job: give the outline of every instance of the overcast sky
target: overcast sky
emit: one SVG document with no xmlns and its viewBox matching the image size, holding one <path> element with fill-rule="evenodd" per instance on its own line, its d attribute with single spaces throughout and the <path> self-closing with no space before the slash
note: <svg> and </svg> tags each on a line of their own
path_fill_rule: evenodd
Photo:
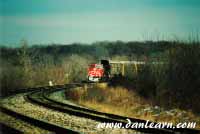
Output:
<svg viewBox="0 0 200 134">
<path fill-rule="evenodd" d="M 21 39 L 25 39 L 29 41 L 30 44 L 62 43 L 63 44 L 75 42 L 90 43 L 96 41 L 100 41 L 107 40 L 111 41 L 120 40 L 124 41 L 156 39 L 169 39 L 177 37 L 182 38 L 186 38 L 189 34 L 200 31 L 200 0 L 0 0 L 0 44 L 5 45 L 14 46 L 18 44 Z"/>
</svg>

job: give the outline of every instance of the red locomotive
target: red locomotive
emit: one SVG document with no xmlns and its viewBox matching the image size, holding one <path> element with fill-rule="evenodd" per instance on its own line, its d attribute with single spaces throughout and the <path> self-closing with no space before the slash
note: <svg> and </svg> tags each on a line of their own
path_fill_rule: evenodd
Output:
<svg viewBox="0 0 200 134">
<path fill-rule="evenodd" d="M 102 81 L 107 81 L 109 79 L 110 75 L 110 67 L 111 69 L 109 62 L 110 61 L 105 60 L 101 60 L 101 63 L 99 64 L 90 64 L 88 70 L 88 80 L 91 81 L 95 82 Z"/>
</svg>

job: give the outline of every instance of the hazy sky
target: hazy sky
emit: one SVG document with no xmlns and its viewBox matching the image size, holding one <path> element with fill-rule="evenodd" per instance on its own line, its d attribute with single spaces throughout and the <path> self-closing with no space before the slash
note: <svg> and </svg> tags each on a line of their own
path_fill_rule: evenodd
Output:
<svg viewBox="0 0 200 134">
<path fill-rule="evenodd" d="M 0 44 L 13 46 L 20 43 L 18 42 L 22 39 L 27 39 L 31 44 L 50 43 L 68 43 L 77 42 L 90 43 L 96 41 L 111 40 L 109 41 L 121 40 L 125 41 L 136 40 L 161 39 L 166 38 L 168 39 L 178 37 L 185 38 L 193 32 L 200 30 L 200 0 L 0 0 Z"/>
</svg>

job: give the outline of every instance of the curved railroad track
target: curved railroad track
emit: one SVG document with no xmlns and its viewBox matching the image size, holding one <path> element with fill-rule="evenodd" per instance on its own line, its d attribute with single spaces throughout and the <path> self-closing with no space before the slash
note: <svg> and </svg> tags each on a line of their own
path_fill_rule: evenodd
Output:
<svg viewBox="0 0 200 134">
<path fill-rule="evenodd" d="M 58 134 L 62 133 L 77 134 L 81 134 L 81 132 L 77 131 L 75 131 L 71 129 L 64 127 L 58 125 L 54 123 L 50 123 L 46 121 L 34 118 L 31 117 L 15 111 L 5 107 L 1 105 L 0 104 L 0 108 L 1 112 L 2 112 L 16 118 L 26 122 L 40 128 L 47 130 L 51 133 L 55 133 Z M 19 92 L 18 90 L 17 94 L 28 92 L 30 92 L 30 95 L 33 92 L 40 92 L 44 89 L 48 89 L 60 87 L 61 86 L 56 86 L 52 87 L 48 86 L 46 87 L 42 87 L 26 89 L 23 89 Z M 2 123 L 1 122 L 0 126 L 2 129 L 0 132 L 5 133 L 23 133 L 21 130 L 18 130 Z M 13 94 L 12 96 L 14 96 Z"/>
<path fill-rule="evenodd" d="M 127 120 L 125 119 L 129 119 L 133 122 L 143 123 L 147 122 L 144 120 L 133 118 L 126 117 L 112 114 L 105 113 L 90 109 L 79 106 L 77 106 L 70 104 L 64 103 L 49 97 L 52 93 L 59 91 L 71 89 L 76 87 L 80 87 L 85 86 L 83 85 L 87 83 L 81 83 L 77 84 L 73 84 L 59 85 L 51 87 L 42 87 L 32 90 L 31 88 L 31 92 L 26 94 L 24 97 L 26 100 L 34 104 L 36 104 L 42 106 L 46 108 L 65 113 L 75 116 L 82 117 L 94 120 L 100 122 L 111 122 L 122 123 L 124 127 L 127 123 Z M 7 113 L 13 116 L 20 118 L 37 126 L 39 123 L 40 125 L 39 126 L 43 128 L 52 132 L 59 133 L 80 133 L 79 131 L 75 131 L 70 129 L 59 126 L 58 125 L 46 122 L 36 119 L 34 119 L 18 113 L 5 108 L 1 106 L 2 111 Z M 180 129 L 174 128 L 176 129 L 170 129 L 166 128 L 160 129 L 147 128 L 145 129 L 134 129 L 135 130 L 143 133 L 155 133 L 160 134 L 160 133 L 164 134 L 165 133 L 180 134 L 184 133 L 185 134 L 195 134 L 200 133 L 200 131 L 192 129 Z M 133 129 L 134 128 L 127 128 L 129 129 Z"/>
</svg>

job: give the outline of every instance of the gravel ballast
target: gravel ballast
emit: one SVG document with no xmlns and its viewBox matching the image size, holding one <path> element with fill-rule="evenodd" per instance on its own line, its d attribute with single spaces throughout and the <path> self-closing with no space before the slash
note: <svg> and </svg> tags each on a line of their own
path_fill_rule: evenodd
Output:
<svg viewBox="0 0 200 134">
<path fill-rule="evenodd" d="M 33 104 L 24 99 L 24 94 L 20 94 L 18 95 L 6 98 L 2 100 L 1 101 L 1 105 L 7 108 L 17 112 L 28 116 L 34 118 L 38 119 L 52 123 L 56 124 L 63 127 L 71 129 L 77 131 L 89 134 L 130 134 L 135 133 L 135 131 L 126 129 L 121 129 L 101 128 L 97 128 L 97 126 L 100 122 L 82 117 L 79 117 L 60 112 L 53 110 L 40 106 Z"/>
</svg>

